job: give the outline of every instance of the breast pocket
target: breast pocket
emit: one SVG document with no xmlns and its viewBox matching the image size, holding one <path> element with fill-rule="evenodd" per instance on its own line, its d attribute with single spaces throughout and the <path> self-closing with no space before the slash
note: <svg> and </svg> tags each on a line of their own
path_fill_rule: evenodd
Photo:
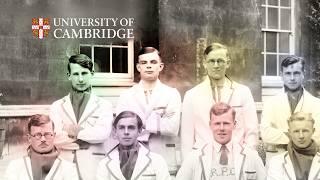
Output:
<svg viewBox="0 0 320 180">
<path fill-rule="evenodd" d="M 149 174 L 145 173 L 147 174 L 142 174 L 140 178 L 138 179 L 141 180 L 156 180 L 156 174 L 153 173 Z"/>
<path fill-rule="evenodd" d="M 86 121 L 82 124 L 82 127 L 85 127 L 83 126 L 88 127 L 94 127 L 95 126 L 97 122 L 99 117 L 97 116 L 89 116 Z"/>
<path fill-rule="evenodd" d="M 256 180 L 257 178 L 257 176 L 256 171 L 245 171 L 245 179 L 248 180 Z"/>
</svg>

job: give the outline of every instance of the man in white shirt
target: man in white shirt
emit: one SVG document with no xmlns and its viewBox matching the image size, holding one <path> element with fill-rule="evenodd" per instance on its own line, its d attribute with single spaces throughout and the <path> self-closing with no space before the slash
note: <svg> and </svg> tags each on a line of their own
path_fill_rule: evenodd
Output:
<svg viewBox="0 0 320 180">
<path fill-rule="evenodd" d="M 112 104 L 98 97 L 91 92 L 91 82 L 93 75 L 93 64 L 90 58 L 83 54 L 70 56 L 68 66 L 68 79 L 71 84 L 71 89 L 68 95 L 56 101 L 51 105 L 50 112 L 50 117 L 53 121 L 56 127 L 57 138 L 55 142 L 60 148 L 67 150 L 75 150 L 73 151 L 63 151 L 62 155 L 69 160 L 76 162 L 81 173 L 82 178 L 88 180 L 93 179 L 99 159 L 91 153 L 104 153 L 103 144 L 110 134 L 111 133 L 113 116 L 112 111 Z M 88 159 L 92 159 L 89 162 Z"/>
<path fill-rule="evenodd" d="M 313 134 L 313 138 L 316 142 L 320 142 L 320 132 L 318 127 L 320 127 L 320 113 L 319 109 L 320 105 L 320 99 L 313 96 L 308 92 L 304 89 L 303 85 L 304 75 L 304 66 L 305 62 L 303 58 L 295 56 L 287 56 L 281 63 L 281 74 L 284 84 L 284 88 L 281 93 L 269 99 L 264 105 L 262 114 L 261 127 L 261 135 L 264 142 L 267 143 L 279 145 L 285 145 L 289 143 L 288 130 L 288 125 L 287 120 L 293 113 L 298 112 L 302 112 L 311 113 L 313 118 L 315 121 L 316 132 Z"/>
<path fill-rule="evenodd" d="M 57 149 L 54 145 L 54 140 L 55 136 L 54 129 L 54 124 L 47 115 L 38 115 L 32 115 L 28 123 L 28 138 L 29 146 L 27 150 L 28 154 L 22 158 L 15 160 L 11 161 L 7 168 L 5 176 L 5 180 L 24 180 L 28 179 L 32 180 L 49 180 L 53 179 L 60 180 L 78 180 L 78 176 L 76 166 L 72 163 L 62 159 L 59 155 L 59 151 Z"/>
<path fill-rule="evenodd" d="M 268 165 L 267 178 L 269 180 L 311 180 L 320 178 L 320 155 L 318 146 L 315 141 L 311 138 L 315 130 L 315 122 L 311 114 L 302 112 L 295 112 L 287 121 L 289 129 L 288 128 L 289 143 L 286 151 L 276 156 L 272 157 Z"/>
<path fill-rule="evenodd" d="M 181 98 L 177 89 L 170 87 L 162 83 L 159 79 L 159 75 L 164 66 L 159 53 L 158 50 L 152 47 L 143 47 L 138 54 L 138 60 L 137 69 L 140 73 L 141 78 L 140 82 L 120 95 L 116 110 L 117 115 L 123 111 L 132 111 L 138 114 L 142 118 L 143 124 L 143 131 L 138 139 L 149 145 L 150 150 L 163 156 L 168 164 L 169 168 L 173 171 L 177 169 L 176 145 L 178 142 L 178 133 L 180 124 Z"/>
<path fill-rule="evenodd" d="M 217 103 L 210 109 L 210 119 L 209 126 L 214 137 L 212 141 L 201 148 L 193 151 L 187 155 L 176 177 L 177 180 L 218 180 L 230 180 L 251 179 L 264 180 L 266 176 L 265 169 L 261 159 L 256 151 L 250 148 L 242 146 L 242 145 L 232 139 L 236 124 L 235 118 L 236 114 L 235 110 L 227 104 L 223 103 Z"/>
<path fill-rule="evenodd" d="M 190 152 L 192 148 L 198 148 L 207 143 L 212 141 L 213 137 L 209 125 L 208 113 L 213 105 L 219 102 L 223 102 L 228 104 L 234 108 L 236 112 L 236 128 L 233 134 L 233 138 L 234 140 L 253 148 L 257 145 L 258 137 L 258 122 L 255 105 L 250 89 L 246 86 L 235 82 L 226 76 L 226 70 L 230 67 L 231 61 L 227 47 L 218 43 L 213 43 L 207 47 L 204 53 L 205 57 L 204 64 L 208 75 L 204 81 L 190 90 L 186 92 L 184 99 L 182 108 L 181 129 L 181 144 L 183 157 Z"/>
<path fill-rule="evenodd" d="M 150 151 L 144 144 L 140 143 L 137 139 L 140 134 L 142 130 L 143 123 L 141 119 L 136 113 L 129 111 L 123 111 L 116 117 L 113 123 L 113 129 L 115 136 L 118 140 L 119 144 L 114 147 L 106 154 L 106 158 L 100 162 L 98 167 L 96 176 L 96 180 L 142 180 L 146 179 L 163 180 L 170 180 L 170 176 L 168 170 L 165 160 L 159 155 Z"/>
</svg>

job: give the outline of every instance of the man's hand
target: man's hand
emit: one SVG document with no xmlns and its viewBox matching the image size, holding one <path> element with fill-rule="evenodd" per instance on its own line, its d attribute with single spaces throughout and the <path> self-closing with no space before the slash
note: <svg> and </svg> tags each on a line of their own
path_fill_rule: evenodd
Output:
<svg viewBox="0 0 320 180">
<path fill-rule="evenodd" d="M 76 138 L 78 134 L 83 128 L 78 125 L 75 125 L 72 124 L 68 125 L 64 125 L 63 130 L 67 132 L 69 137 L 73 138 L 77 139 Z"/>
</svg>

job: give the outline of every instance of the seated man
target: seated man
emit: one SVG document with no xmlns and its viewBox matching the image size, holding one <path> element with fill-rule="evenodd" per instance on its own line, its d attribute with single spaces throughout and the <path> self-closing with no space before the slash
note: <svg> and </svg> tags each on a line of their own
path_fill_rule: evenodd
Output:
<svg viewBox="0 0 320 180">
<path fill-rule="evenodd" d="M 11 161 L 7 168 L 5 178 L 8 180 L 26 180 L 24 179 L 45 180 L 53 179 L 62 180 L 78 180 L 77 170 L 74 164 L 60 158 L 59 153 L 54 145 L 54 140 L 55 136 L 54 129 L 54 125 L 48 116 L 44 115 L 33 115 L 30 119 L 28 126 L 28 141 L 30 145 L 27 150 L 28 154 L 22 158 L 15 160 Z"/>
<path fill-rule="evenodd" d="M 113 130 L 115 136 L 120 143 L 107 153 L 107 157 L 100 162 L 97 170 L 96 179 L 99 180 L 128 179 L 144 179 L 144 178 L 160 180 L 169 180 L 170 176 L 168 170 L 165 160 L 159 155 L 151 152 L 144 145 L 137 141 L 137 139 L 140 134 L 142 130 L 142 121 L 138 115 L 130 111 L 124 111 L 119 114 L 115 119 L 113 123 Z"/>
<path fill-rule="evenodd" d="M 279 180 L 294 179 L 298 180 L 319 179 L 320 177 L 319 173 L 320 169 L 320 155 L 318 152 L 318 147 L 314 140 L 311 138 L 315 130 L 314 125 L 315 122 L 310 113 L 297 112 L 290 117 L 288 121 L 288 134 L 290 140 L 287 149 L 287 151 L 273 157 L 271 159 L 269 163 L 267 174 L 267 180 Z"/>
<path fill-rule="evenodd" d="M 200 180 L 205 179 L 209 180 L 214 179 L 222 180 L 227 179 L 253 179 L 264 180 L 266 176 L 265 169 L 261 159 L 256 151 L 250 148 L 241 146 L 238 141 L 232 140 L 232 135 L 235 129 L 235 110 L 231 108 L 228 104 L 222 103 L 217 103 L 210 109 L 210 120 L 209 125 L 214 137 L 211 143 L 205 145 L 200 149 L 191 151 L 182 164 L 182 166 L 179 171 L 176 178 L 178 180 Z"/>
</svg>

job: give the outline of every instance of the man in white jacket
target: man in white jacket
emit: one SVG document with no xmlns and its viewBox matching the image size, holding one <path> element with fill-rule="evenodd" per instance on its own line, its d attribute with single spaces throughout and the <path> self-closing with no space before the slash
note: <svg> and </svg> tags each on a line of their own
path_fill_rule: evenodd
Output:
<svg viewBox="0 0 320 180">
<path fill-rule="evenodd" d="M 94 178 L 96 167 L 99 161 L 92 153 L 104 153 L 103 144 L 110 134 L 111 133 L 113 116 L 112 111 L 112 104 L 98 97 L 91 92 L 91 82 L 93 75 L 93 64 L 90 58 L 83 54 L 70 56 L 68 66 L 68 78 L 71 83 L 72 87 L 68 95 L 54 102 L 51 106 L 50 113 L 50 117 L 53 121 L 56 127 L 57 138 L 55 143 L 62 149 L 73 150 L 77 151 L 62 151 L 63 155 L 70 160 L 76 162 L 81 173 L 81 177 L 84 179 L 89 180 Z M 93 159 L 90 161 L 87 159 Z"/>
<path fill-rule="evenodd" d="M 212 141 L 201 148 L 194 150 L 185 158 L 179 171 L 176 177 L 176 180 L 209 180 L 213 179 L 218 180 L 236 180 L 249 179 L 264 180 L 266 176 L 265 169 L 261 159 L 256 151 L 248 147 L 244 147 L 232 139 L 232 135 L 235 131 L 236 125 L 235 116 L 236 112 L 228 104 L 222 103 L 216 103 L 210 111 L 210 122 L 208 124 L 214 137 Z M 208 112 L 206 116 L 209 116 Z"/>
<path fill-rule="evenodd" d="M 304 75 L 304 66 L 305 62 L 303 58 L 295 56 L 287 56 L 281 63 L 281 75 L 283 80 L 284 86 L 283 92 L 269 99 L 264 105 L 262 114 L 261 127 L 261 135 L 264 142 L 267 143 L 279 145 L 285 145 L 289 143 L 288 130 L 288 125 L 287 120 L 293 113 L 298 112 L 302 112 L 311 113 L 315 123 L 316 130 L 313 136 L 317 143 L 320 142 L 320 122 L 320 113 L 319 109 L 320 105 L 320 99 L 313 96 L 308 92 L 304 89 L 303 85 Z"/>
<path fill-rule="evenodd" d="M 96 180 L 152 180 L 170 180 L 170 176 L 168 170 L 165 160 L 159 155 L 150 151 L 144 144 L 140 143 L 137 139 L 142 131 L 143 124 L 141 118 L 137 114 L 130 111 L 123 111 L 116 117 L 113 123 L 113 128 L 115 136 L 120 143 L 107 153 L 106 158 L 100 162 L 98 167 L 96 176 Z"/>
<path fill-rule="evenodd" d="M 148 145 L 151 151 L 158 153 L 164 157 L 169 167 L 173 171 L 177 169 L 176 144 L 179 142 L 178 137 L 178 133 L 180 125 L 181 99 L 179 92 L 175 89 L 164 84 L 159 80 L 159 73 L 163 70 L 164 65 L 159 54 L 158 50 L 152 47 L 143 47 L 138 54 L 138 58 L 137 69 L 140 73 L 141 78 L 140 82 L 120 95 L 116 110 L 117 114 L 127 110 L 135 112 L 142 118 L 143 124 L 143 131 L 138 139 Z"/>
<path fill-rule="evenodd" d="M 250 147 L 255 148 L 258 140 L 258 122 L 255 105 L 250 89 L 246 86 L 235 82 L 226 76 L 226 71 L 229 67 L 231 63 L 230 55 L 226 46 L 218 43 L 213 43 L 207 47 L 204 53 L 205 55 L 204 65 L 208 75 L 204 81 L 185 93 L 182 109 L 181 128 L 181 139 L 182 153 L 184 158 L 193 148 L 196 149 L 213 140 L 212 134 L 209 125 L 208 113 L 213 105 L 219 102 L 223 102 L 228 104 L 234 108 L 236 112 L 236 128 L 233 134 L 233 140 Z"/>
<path fill-rule="evenodd" d="M 311 138 L 315 130 L 315 123 L 310 113 L 298 112 L 293 114 L 287 122 L 289 127 L 288 131 L 288 135 L 290 140 L 288 146 L 287 151 L 273 157 L 271 159 L 268 165 L 267 176 L 267 180 L 311 180 L 320 178 L 320 154 L 318 151 L 318 146 L 315 141 Z"/>
<path fill-rule="evenodd" d="M 59 157 L 59 152 L 54 145 L 54 140 L 55 136 L 54 129 L 54 125 L 48 116 L 44 115 L 32 115 L 28 123 L 28 138 L 29 146 L 27 150 L 28 154 L 25 156 L 23 158 L 11 161 L 7 168 L 5 176 L 5 180 L 52 180 L 78 180 L 78 176 L 77 172 L 76 167 L 73 163 L 66 161 Z"/>
</svg>

